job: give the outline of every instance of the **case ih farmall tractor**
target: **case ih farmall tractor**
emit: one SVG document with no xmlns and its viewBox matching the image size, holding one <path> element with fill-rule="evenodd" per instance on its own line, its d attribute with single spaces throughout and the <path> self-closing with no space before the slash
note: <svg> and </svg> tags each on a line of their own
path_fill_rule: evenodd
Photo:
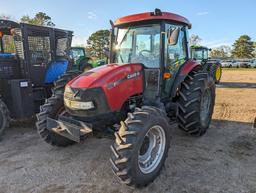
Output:
<svg viewBox="0 0 256 193">
<path fill-rule="evenodd" d="M 221 79 L 222 73 L 222 69 L 221 64 L 218 60 L 214 60 L 209 58 L 209 51 L 211 51 L 212 50 L 206 47 L 200 46 L 191 46 L 191 55 L 192 59 L 193 59 L 199 62 L 204 66 L 205 70 L 209 72 L 210 76 L 212 76 L 216 84 L 219 84 Z"/>
<path fill-rule="evenodd" d="M 166 159 L 170 143 L 170 123 L 176 120 L 180 129 L 194 136 L 202 136 L 209 127 L 213 111 L 215 98 L 215 85 L 213 79 L 203 70 L 202 65 L 189 58 L 188 35 L 188 30 L 191 26 L 190 22 L 184 17 L 156 9 L 155 12 L 150 12 L 122 17 L 112 24 L 111 46 L 110 55 L 111 63 L 106 65 L 93 69 L 78 76 L 73 79 L 68 76 L 57 82 L 55 92 L 41 108 L 41 112 L 37 116 L 37 125 L 38 131 L 43 140 L 52 145 L 61 146 L 67 146 L 85 139 L 87 135 L 97 130 L 103 130 L 112 125 L 120 123 L 120 127 L 114 129 L 115 141 L 111 148 L 111 156 L 110 161 L 114 172 L 126 185 L 144 186 L 153 181 L 159 173 Z"/>
</svg>

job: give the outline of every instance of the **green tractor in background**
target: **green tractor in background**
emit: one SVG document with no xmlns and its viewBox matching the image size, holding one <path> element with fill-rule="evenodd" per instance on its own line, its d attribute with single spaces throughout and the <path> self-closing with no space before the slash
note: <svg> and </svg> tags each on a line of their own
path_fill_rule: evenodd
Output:
<svg viewBox="0 0 256 193">
<path fill-rule="evenodd" d="M 70 49 L 69 56 L 72 61 L 73 65 L 72 64 L 72 69 L 75 70 L 77 69 L 81 71 L 86 71 L 99 66 L 106 64 L 106 61 L 104 60 L 94 60 L 90 57 L 87 54 L 84 47 L 73 47 Z"/>
<path fill-rule="evenodd" d="M 210 59 L 209 55 L 209 51 L 211 51 L 212 50 L 208 48 L 203 46 L 191 46 L 191 58 L 200 62 L 204 67 L 206 71 L 208 71 L 213 78 L 216 84 L 219 84 L 221 79 L 222 74 L 222 70 L 221 63 L 217 60 Z"/>
</svg>

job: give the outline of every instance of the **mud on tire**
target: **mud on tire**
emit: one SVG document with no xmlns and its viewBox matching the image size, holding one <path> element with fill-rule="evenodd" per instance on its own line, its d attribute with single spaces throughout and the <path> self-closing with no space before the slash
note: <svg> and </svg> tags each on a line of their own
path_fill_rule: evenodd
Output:
<svg viewBox="0 0 256 193">
<path fill-rule="evenodd" d="M 198 71 L 192 71 L 187 77 L 183 83 L 182 82 L 181 88 L 179 93 L 179 97 L 177 102 L 178 106 L 177 115 L 177 120 L 179 128 L 184 131 L 192 135 L 199 136 L 203 135 L 209 127 L 211 120 L 213 112 L 215 101 L 215 85 L 213 79 L 206 72 Z M 204 100 L 209 100 L 207 101 Z"/>
<path fill-rule="evenodd" d="M 134 113 L 128 114 L 128 118 L 123 122 L 121 122 L 121 126 L 118 132 L 115 133 L 115 143 L 111 147 L 112 152 L 110 160 L 112 167 L 113 172 L 115 173 L 122 182 L 128 185 L 133 185 L 138 187 L 145 186 L 153 181 L 159 174 L 167 156 L 170 143 L 170 130 L 165 113 L 158 109 L 157 108 L 144 106 L 142 109 L 136 109 Z M 161 130 L 162 135 L 160 138 L 156 137 L 152 138 L 151 136 L 151 132 L 156 131 L 157 128 Z M 150 149 L 155 154 L 154 160 L 151 156 L 147 163 L 145 157 Z M 156 140 L 153 147 L 155 148 L 159 147 L 159 149 L 152 149 L 151 138 Z M 146 168 L 150 168 L 152 165 L 151 170 Z"/>
<path fill-rule="evenodd" d="M 0 136 L 2 135 L 5 129 L 5 128 L 9 127 L 9 120 L 10 122 L 9 112 L 7 107 L 4 102 L 0 99 Z"/>
</svg>

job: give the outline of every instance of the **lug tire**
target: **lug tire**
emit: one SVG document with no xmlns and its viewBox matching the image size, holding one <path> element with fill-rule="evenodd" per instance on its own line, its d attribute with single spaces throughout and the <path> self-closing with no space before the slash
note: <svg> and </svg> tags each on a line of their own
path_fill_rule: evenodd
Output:
<svg viewBox="0 0 256 193">
<path fill-rule="evenodd" d="M 10 118 L 8 109 L 4 102 L 0 99 L 0 117 L 1 115 L 2 119 L 0 119 L 0 137 L 4 132 L 4 130 L 8 127 L 9 127 Z"/>
<path fill-rule="evenodd" d="M 182 84 L 179 93 L 179 97 L 177 103 L 178 107 L 177 112 L 177 120 L 179 128 L 184 131 L 192 135 L 197 136 L 201 136 L 206 133 L 206 132 L 209 127 L 211 120 L 213 112 L 215 101 L 215 86 L 213 78 L 206 73 L 201 71 L 192 71 L 186 78 Z M 208 100 L 209 100 L 207 114 L 202 121 L 203 114 L 202 116 L 202 109 L 201 107 L 203 102 L 203 98 L 206 93 L 209 95 Z"/>
<path fill-rule="evenodd" d="M 111 147 L 111 156 L 110 161 L 112 165 L 112 170 L 121 181 L 127 185 L 139 187 L 148 185 L 150 183 L 158 176 L 163 166 L 168 154 L 168 150 L 170 145 L 170 130 L 166 116 L 164 112 L 159 109 L 152 107 L 145 106 L 140 109 L 137 107 L 133 114 L 129 113 L 128 118 L 123 122 L 121 122 L 121 126 L 118 132 L 115 133 L 115 143 Z M 165 143 L 163 152 L 159 158 L 157 158 L 159 161 L 155 166 L 154 170 L 149 173 L 142 172 L 140 168 L 139 161 L 139 153 L 145 138 L 149 130 L 155 126 L 160 126 L 165 133 L 164 137 Z"/>
<path fill-rule="evenodd" d="M 55 119 L 57 118 L 60 111 L 64 106 L 63 99 L 61 95 L 55 95 L 57 96 L 53 96 L 46 100 L 45 104 L 44 105 L 40 107 L 40 113 L 37 114 L 37 119 L 36 126 L 39 134 L 42 139 L 47 143 L 53 146 L 57 146 L 64 147 L 71 145 L 72 145 L 76 142 L 70 140 L 51 131 L 47 129 L 47 117 L 49 117 Z"/>
<path fill-rule="evenodd" d="M 75 144 L 73 143 L 76 143 L 72 141 L 51 131 L 47 129 L 47 117 L 54 118 L 52 119 L 57 119 L 59 114 L 60 110 L 64 108 L 64 103 L 63 98 L 65 87 L 66 84 L 81 73 L 80 71 L 68 71 L 67 73 L 61 76 L 60 77 L 54 84 L 54 88 L 52 90 L 52 97 L 46 100 L 45 104 L 40 107 L 40 113 L 37 114 L 37 119 L 36 126 L 39 134 L 42 139 L 47 143 L 54 146 L 59 146 L 64 147 Z"/>
<path fill-rule="evenodd" d="M 94 67 L 90 64 L 84 59 L 85 60 L 80 61 L 79 68 L 80 71 L 84 72 L 89 70 L 93 68 Z"/>
<path fill-rule="evenodd" d="M 65 87 L 67 83 L 77 76 L 83 72 L 79 71 L 69 71 L 64 74 L 65 75 L 60 76 L 58 80 L 54 82 L 54 86 L 52 90 L 52 94 L 55 95 L 62 95 L 63 97 Z"/>
<path fill-rule="evenodd" d="M 222 68 L 220 63 L 214 63 L 216 64 L 212 64 L 210 67 L 210 75 L 212 76 L 215 83 L 215 84 L 219 84 L 221 79 L 222 73 Z M 218 77 L 216 76 L 217 70 L 220 70 L 220 76 Z"/>
</svg>

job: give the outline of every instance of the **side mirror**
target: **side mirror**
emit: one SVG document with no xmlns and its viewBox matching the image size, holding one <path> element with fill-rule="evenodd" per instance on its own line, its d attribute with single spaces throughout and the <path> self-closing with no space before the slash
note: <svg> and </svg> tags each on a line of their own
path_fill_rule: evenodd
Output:
<svg viewBox="0 0 256 193">
<path fill-rule="evenodd" d="M 168 40 L 168 44 L 171 45 L 175 45 L 177 44 L 181 28 L 180 30 L 180 27 L 171 27 L 168 31 L 168 38 L 167 36 Z"/>
</svg>

